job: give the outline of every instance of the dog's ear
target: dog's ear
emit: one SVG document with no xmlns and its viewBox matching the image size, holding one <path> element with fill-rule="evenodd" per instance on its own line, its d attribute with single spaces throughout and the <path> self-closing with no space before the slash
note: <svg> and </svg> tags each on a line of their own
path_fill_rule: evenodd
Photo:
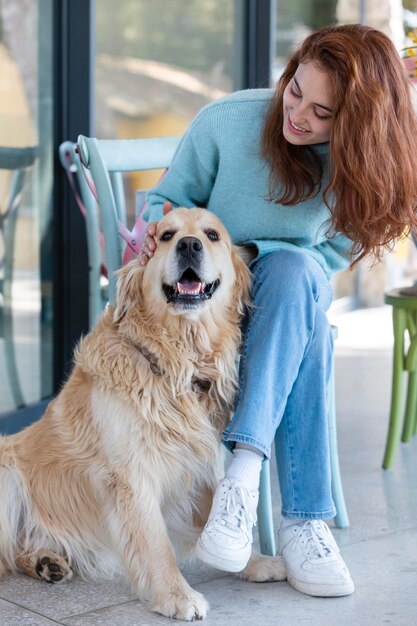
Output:
<svg viewBox="0 0 417 626">
<path fill-rule="evenodd" d="M 144 269 L 139 263 L 137 259 L 135 259 L 120 269 L 117 273 L 117 288 L 116 303 L 113 316 L 113 322 L 116 324 L 120 322 L 122 318 L 126 315 L 127 311 L 140 303 L 142 291 L 141 287 Z"/>
<path fill-rule="evenodd" d="M 245 307 L 250 304 L 250 299 L 249 297 L 251 281 L 251 272 L 242 258 L 237 248 L 233 245 L 232 250 L 232 260 L 236 275 L 235 291 L 234 295 L 235 299 L 239 306 L 238 311 L 240 315 L 243 315 Z"/>
</svg>

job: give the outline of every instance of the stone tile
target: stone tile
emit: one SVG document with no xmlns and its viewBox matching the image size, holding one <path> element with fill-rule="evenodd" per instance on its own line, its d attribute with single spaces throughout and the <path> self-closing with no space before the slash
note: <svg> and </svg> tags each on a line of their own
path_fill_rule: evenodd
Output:
<svg viewBox="0 0 417 626">
<path fill-rule="evenodd" d="M 181 564 L 180 569 L 185 578 L 190 585 L 194 587 L 199 584 L 201 584 L 211 580 L 220 578 L 225 576 L 225 573 L 214 569 L 197 560 L 193 560 L 188 563 Z M 257 542 L 255 539 L 255 546 Z"/>
<path fill-rule="evenodd" d="M 137 601 L 133 601 L 90 612 L 74 616 L 64 619 L 63 623 L 66 626 L 169 626 L 169 624 L 184 624 L 185 622 L 170 620 L 165 617 L 150 612 L 144 605 Z"/>
<path fill-rule="evenodd" d="M 357 623 L 361 616 L 367 616 L 365 624 L 382 624 L 409 625 L 416 622 L 417 608 L 416 579 L 417 571 L 417 528 L 387 534 L 386 536 L 347 546 L 344 550 L 344 555 L 349 566 L 356 587 L 354 607 L 346 614 L 351 617 L 351 623 Z"/>
<path fill-rule="evenodd" d="M 305 624 L 321 626 L 348 626 L 354 625 L 378 626 L 382 624 L 407 625 L 414 623 L 417 612 L 417 596 L 415 592 L 417 565 L 417 545 L 415 532 L 393 534 L 385 538 L 349 546 L 344 552 L 356 585 L 356 590 L 353 595 L 342 598 L 313 598 L 299 593 L 286 583 L 253 584 L 230 578 L 206 583 L 197 587 L 199 591 L 203 592 L 212 606 L 206 625 L 227 626 L 231 624 L 273 626 L 280 624 Z M 404 545 L 410 546 L 410 550 L 404 551 Z"/>
<path fill-rule="evenodd" d="M 36 611 L 49 618 L 58 620 L 63 616 L 86 612 L 117 603 L 128 601 L 134 597 L 127 584 L 119 580 L 107 581 L 85 581 L 78 577 L 74 577 L 69 583 L 61 585 L 50 585 L 23 575 L 19 574 L 15 576 L 8 576 L 0 581 L 0 598 L 8 600 L 29 610 Z"/>
<path fill-rule="evenodd" d="M 50 620 L 40 615 L 11 603 L 0 599 L 0 623 L 3 626 L 52 626 L 60 622 Z"/>
<path fill-rule="evenodd" d="M 59 620 L 66 616 L 88 613 L 95 610 L 109 607 L 119 604 L 123 607 L 126 602 L 135 598 L 128 585 L 121 580 L 109 581 L 85 581 L 76 576 L 70 582 L 61 586 L 48 585 L 19 574 L 15 576 L 8 576 L 0 581 L 0 597 L 13 602 L 22 607 L 22 610 L 30 609 L 38 612 L 52 619 Z M 196 561 L 181 565 L 181 570 L 189 584 L 193 586 L 215 579 L 221 578 L 225 574 Z M 134 602 L 134 611 L 138 611 L 142 617 L 150 612 L 139 602 Z M 0 606 L 0 626 L 9 626 L 8 622 L 1 620 L 1 604 Z"/>
<path fill-rule="evenodd" d="M 391 534 L 385 538 L 348 546 L 344 552 L 356 584 L 356 592 L 351 596 L 343 598 L 314 598 L 298 593 L 285 582 L 279 583 L 252 584 L 228 575 L 207 581 L 195 586 L 208 600 L 211 608 L 205 624 L 216 626 L 252 626 L 257 623 L 266 626 L 276 626 L 280 623 L 325 626 L 349 626 L 353 625 L 378 626 L 382 624 L 407 625 L 414 623 L 414 618 L 417 613 L 417 597 L 415 593 L 415 576 L 417 565 L 417 543 L 405 558 L 404 543 L 415 541 L 415 532 Z M 125 603 L 63 619 L 63 623 L 69 626 L 148 626 L 169 624 L 165 618 L 151 613 L 138 601 Z"/>
</svg>

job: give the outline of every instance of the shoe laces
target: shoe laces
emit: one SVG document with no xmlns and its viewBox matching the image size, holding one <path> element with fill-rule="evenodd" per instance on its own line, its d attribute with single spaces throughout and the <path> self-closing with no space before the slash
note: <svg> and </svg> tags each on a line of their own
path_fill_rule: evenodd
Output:
<svg viewBox="0 0 417 626">
<path fill-rule="evenodd" d="M 220 510 L 214 522 L 220 523 L 223 527 L 225 526 L 232 531 L 242 531 L 246 532 L 256 524 L 256 513 L 253 512 L 249 503 L 251 498 L 251 492 L 245 487 L 238 483 L 231 483 L 228 481 L 224 481 Z"/>
<path fill-rule="evenodd" d="M 338 551 L 337 545 L 327 525 L 319 520 L 307 520 L 302 525 L 297 535 L 292 548 L 294 550 L 299 542 L 305 546 L 305 553 L 308 558 L 319 558 L 325 560 L 333 560 L 335 555 Z"/>
</svg>

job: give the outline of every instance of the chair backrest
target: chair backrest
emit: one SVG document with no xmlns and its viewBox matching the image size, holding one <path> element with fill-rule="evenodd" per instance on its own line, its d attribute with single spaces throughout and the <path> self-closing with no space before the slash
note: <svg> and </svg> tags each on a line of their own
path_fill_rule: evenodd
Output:
<svg viewBox="0 0 417 626">
<path fill-rule="evenodd" d="M 83 165 L 89 169 L 95 186 L 99 206 L 102 230 L 104 238 L 106 263 L 109 281 L 108 297 L 110 302 L 114 302 L 116 294 L 116 281 L 115 272 L 122 266 L 122 244 L 119 236 L 118 219 L 120 219 L 117 207 L 117 193 L 122 193 L 120 186 L 115 193 L 111 178 L 114 173 L 139 171 L 144 170 L 163 169 L 169 167 L 173 156 L 181 138 L 177 137 L 167 137 L 143 139 L 111 140 L 101 140 L 80 135 L 77 142 L 80 159 Z"/>
<path fill-rule="evenodd" d="M 60 161 L 68 176 L 73 193 L 85 218 L 89 273 L 89 325 L 91 329 L 97 320 L 103 309 L 104 304 L 100 285 L 102 262 L 102 252 L 100 238 L 100 227 L 98 213 L 97 203 L 83 173 L 79 156 L 75 149 L 76 143 L 69 141 L 65 141 L 59 147 L 59 155 Z M 74 179 L 76 179 L 78 184 L 78 188 L 75 187 Z"/>
</svg>

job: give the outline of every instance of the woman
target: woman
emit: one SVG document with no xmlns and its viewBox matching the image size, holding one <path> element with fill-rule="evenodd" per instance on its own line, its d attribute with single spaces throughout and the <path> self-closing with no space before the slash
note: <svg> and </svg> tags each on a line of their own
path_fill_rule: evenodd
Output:
<svg viewBox="0 0 417 626">
<path fill-rule="evenodd" d="M 326 312 L 331 302 L 330 276 L 369 254 L 381 257 L 382 250 L 416 223 L 417 179 L 410 138 L 417 137 L 417 126 L 403 65 L 391 41 L 379 31 L 360 25 L 330 26 L 310 35 L 291 57 L 275 91 L 255 90 L 235 93 L 205 107 L 194 120 L 179 147 L 168 174 L 149 195 L 148 221 L 156 220 L 172 206 L 205 206 L 222 219 L 234 240 L 251 254 L 250 266 L 253 274 L 253 309 L 246 326 L 236 411 L 224 434 L 224 444 L 233 451 L 232 460 L 215 493 L 211 514 L 196 547 L 198 558 L 226 572 L 243 570 L 250 556 L 262 459 L 269 456 L 274 438 L 281 493 L 283 518 L 279 531 L 279 552 L 286 561 L 289 583 L 306 595 L 337 596 L 353 593 L 354 585 L 326 522 L 336 514 L 332 500 L 326 410 L 326 389 L 331 367 L 332 338 Z M 155 223 L 150 223 L 140 262 L 153 255 Z"/>
</svg>

